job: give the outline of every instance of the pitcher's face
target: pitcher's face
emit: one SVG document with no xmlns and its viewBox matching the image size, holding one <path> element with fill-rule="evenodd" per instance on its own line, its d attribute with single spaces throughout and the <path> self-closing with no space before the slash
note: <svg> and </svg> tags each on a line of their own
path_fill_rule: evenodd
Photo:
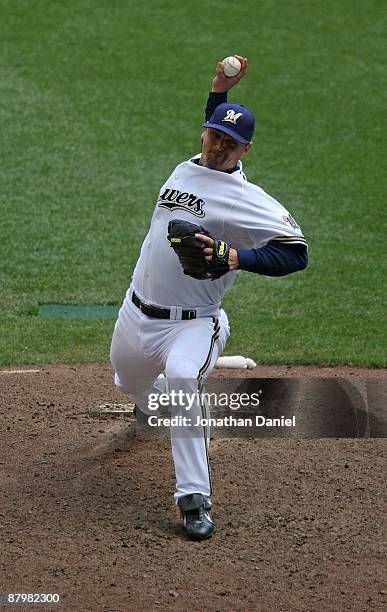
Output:
<svg viewBox="0 0 387 612">
<path fill-rule="evenodd" d="M 247 144 L 242 144 L 237 141 L 226 133 L 212 128 L 206 128 L 202 134 L 202 153 L 199 164 L 215 170 L 222 171 L 230 170 L 236 165 L 238 161 L 248 153 L 252 145 L 251 143 Z"/>
</svg>

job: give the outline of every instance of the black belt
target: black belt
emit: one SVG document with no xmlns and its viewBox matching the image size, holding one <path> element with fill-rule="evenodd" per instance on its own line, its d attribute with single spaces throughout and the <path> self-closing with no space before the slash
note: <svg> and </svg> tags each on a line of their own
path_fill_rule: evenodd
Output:
<svg viewBox="0 0 387 612">
<path fill-rule="evenodd" d="M 133 290 L 132 297 L 132 301 L 146 316 L 155 318 L 166 319 L 170 319 L 171 312 L 169 309 L 152 306 L 141 301 L 139 297 L 138 297 Z M 181 316 L 181 320 L 191 320 L 196 318 L 196 310 L 183 310 Z"/>
</svg>

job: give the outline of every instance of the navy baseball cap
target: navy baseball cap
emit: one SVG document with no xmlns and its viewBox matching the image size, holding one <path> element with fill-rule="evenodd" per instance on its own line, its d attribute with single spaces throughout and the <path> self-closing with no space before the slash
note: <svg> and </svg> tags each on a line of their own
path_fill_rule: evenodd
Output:
<svg viewBox="0 0 387 612">
<path fill-rule="evenodd" d="M 241 104 L 231 103 L 221 103 L 214 111 L 209 120 L 202 124 L 203 127 L 216 129 L 226 133 L 239 142 L 246 145 L 252 141 L 255 125 L 255 119 L 254 115 L 250 109 Z"/>
</svg>

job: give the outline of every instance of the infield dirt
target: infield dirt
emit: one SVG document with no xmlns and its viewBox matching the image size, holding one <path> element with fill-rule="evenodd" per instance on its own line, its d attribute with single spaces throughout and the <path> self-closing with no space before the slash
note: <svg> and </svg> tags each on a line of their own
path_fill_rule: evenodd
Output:
<svg viewBox="0 0 387 612">
<path fill-rule="evenodd" d="M 54 610 L 70 612 L 151 610 L 218 611 L 289 611 L 386 610 L 386 559 L 383 545 L 386 498 L 385 471 L 386 444 L 384 439 L 213 439 L 210 452 L 214 491 L 214 518 L 217 532 L 211 540 L 199 543 L 186 540 L 173 499 L 174 476 L 168 440 L 139 440 L 133 418 L 93 416 L 92 412 L 104 403 L 124 403 L 125 398 L 114 391 L 111 369 L 106 365 L 25 367 L 39 372 L 10 373 L 11 369 L 0 371 L 1 444 L 0 451 L 0 529 L 2 545 L 0 561 L 0 589 L 1 593 L 60 593 L 61 602 L 53 606 L 29 605 L 25 609 Z M 243 371 L 243 376 L 325 376 L 387 378 L 387 370 L 364 370 L 357 368 L 289 368 L 282 366 Z M 215 371 L 216 377 L 235 375 L 232 371 Z M 14 604 L 4 609 L 22 609 Z"/>
</svg>

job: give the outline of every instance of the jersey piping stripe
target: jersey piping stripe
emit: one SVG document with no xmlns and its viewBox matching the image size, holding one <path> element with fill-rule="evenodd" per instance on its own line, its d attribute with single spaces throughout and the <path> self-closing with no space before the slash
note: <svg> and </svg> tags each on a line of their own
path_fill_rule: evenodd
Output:
<svg viewBox="0 0 387 612">
<path fill-rule="evenodd" d="M 199 373 L 197 378 L 199 382 L 200 382 L 204 375 L 210 364 L 214 347 L 216 341 L 219 337 L 220 326 L 218 318 L 213 317 L 214 327 L 214 331 L 211 338 L 210 348 L 208 354 L 204 363 L 202 367 L 200 368 Z"/>
<path fill-rule="evenodd" d="M 292 236 L 276 236 L 278 237 L 271 238 L 270 241 L 277 241 L 286 243 L 287 242 L 299 242 L 307 245 L 307 241 L 302 237 Z"/>
<path fill-rule="evenodd" d="M 197 378 L 199 382 L 199 391 L 200 389 L 199 398 L 200 406 L 203 419 L 208 418 L 209 415 L 206 415 L 206 411 L 203 404 L 202 389 L 202 381 L 203 377 L 211 362 L 213 350 L 215 345 L 216 340 L 219 338 L 220 324 L 217 318 L 213 317 L 214 329 L 211 339 L 210 348 L 204 364 L 200 369 L 199 374 Z M 207 434 L 208 430 L 207 426 L 203 426 L 203 432 L 206 457 L 208 474 L 210 489 L 210 495 L 212 495 L 212 483 L 210 466 L 208 454 Z"/>
<path fill-rule="evenodd" d="M 212 496 L 213 492 L 211 473 L 211 471 L 208 453 L 208 427 L 205 425 L 203 425 L 203 432 L 206 457 L 208 476 L 210 488 L 210 496 Z M 200 387 L 199 399 L 202 416 L 203 419 L 208 419 L 210 415 L 207 412 L 205 408 L 204 403 L 202 392 L 202 387 Z"/>
</svg>

